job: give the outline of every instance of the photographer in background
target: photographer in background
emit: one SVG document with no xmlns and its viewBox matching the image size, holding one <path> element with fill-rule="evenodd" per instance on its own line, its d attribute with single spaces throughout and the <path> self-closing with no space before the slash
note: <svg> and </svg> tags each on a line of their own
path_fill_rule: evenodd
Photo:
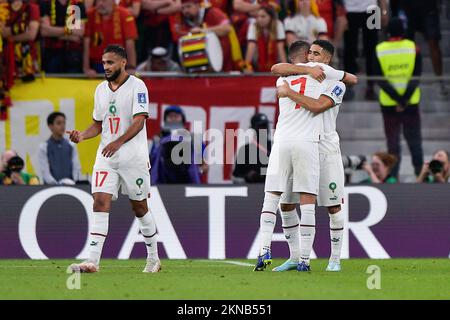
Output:
<svg viewBox="0 0 450 320">
<path fill-rule="evenodd" d="M 270 135 L 269 131 L 270 125 L 268 117 L 262 113 L 257 113 L 251 117 L 250 126 L 254 130 L 255 134 L 252 141 L 240 147 L 236 156 L 232 178 L 233 182 L 237 184 L 248 183 L 263 183 L 265 179 L 269 156 L 272 143 L 269 139 Z"/>
<path fill-rule="evenodd" d="M 8 159 L 5 167 L 1 173 L 0 171 L 0 184 L 7 185 L 39 185 L 39 179 L 35 176 L 22 171 L 24 166 L 24 162 L 23 159 L 16 155 Z"/>
<path fill-rule="evenodd" d="M 367 159 L 365 155 L 342 155 L 342 161 L 344 169 L 345 179 L 345 184 L 351 183 L 353 182 L 355 173 L 357 172 L 356 176 L 359 176 L 363 169 L 362 167 L 364 163 L 365 163 Z M 364 176 L 366 175 L 363 172 Z"/>
<path fill-rule="evenodd" d="M 396 177 L 392 175 L 392 170 L 395 166 L 398 160 L 396 156 L 385 152 L 377 152 L 372 155 L 372 160 L 370 164 L 368 162 L 364 162 L 362 166 L 363 170 L 365 170 L 370 177 L 360 183 L 387 183 L 389 184 L 398 182 Z"/>
<path fill-rule="evenodd" d="M 450 175 L 450 168 L 449 153 L 445 150 L 440 149 L 436 151 L 433 155 L 433 159 L 429 162 L 425 162 L 419 175 L 417 179 L 418 183 L 424 182 L 429 183 L 448 183 Z"/>
<path fill-rule="evenodd" d="M 150 160 L 151 166 L 150 170 L 151 182 L 152 185 L 159 184 L 201 184 L 201 174 L 207 171 L 207 163 L 197 164 L 194 161 L 195 153 L 199 152 L 203 153 L 204 146 L 202 143 L 202 150 L 195 150 L 192 136 L 186 129 L 186 121 L 185 114 L 179 106 L 169 106 L 164 112 L 164 121 L 160 135 L 154 137 L 150 153 Z M 175 154 L 184 160 L 179 164 L 178 159 L 173 159 L 172 152 L 174 148 L 181 151 L 175 151 Z M 191 153 L 187 163 L 183 152 L 182 151 L 191 148 Z M 189 144 L 183 146 L 182 144 Z"/>
<path fill-rule="evenodd" d="M 15 156 L 17 156 L 17 152 L 13 150 L 6 150 L 1 154 L 0 161 L 0 172 L 3 172 L 7 167 L 8 160 Z"/>
</svg>

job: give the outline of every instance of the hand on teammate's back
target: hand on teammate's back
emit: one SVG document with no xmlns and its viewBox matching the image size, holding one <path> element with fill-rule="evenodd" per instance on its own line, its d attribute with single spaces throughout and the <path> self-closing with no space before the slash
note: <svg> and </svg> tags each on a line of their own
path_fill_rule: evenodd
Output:
<svg viewBox="0 0 450 320">
<path fill-rule="evenodd" d="M 291 90 L 289 86 L 287 81 L 285 80 L 284 79 L 284 83 L 280 86 L 277 87 L 277 94 L 278 98 L 281 98 L 288 97 L 289 90 Z"/>
<path fill-rule="evenodd" d="M 309 73 L 310 76 L 319 82 L 321 82 L 325 80 L 326 76 L 324 72 L 324 70 L 321 66 L 317 65 L 318 66 L 311 67 Z"/>
</svg>

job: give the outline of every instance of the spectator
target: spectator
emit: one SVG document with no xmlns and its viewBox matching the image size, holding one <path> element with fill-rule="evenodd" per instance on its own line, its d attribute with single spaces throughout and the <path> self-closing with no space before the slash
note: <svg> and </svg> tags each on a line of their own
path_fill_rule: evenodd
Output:
<svg viewBox="0 0 450 320">
<path fill-rule="evenodd" d="M 432 161 L 424 163 L 420 174 L 418 178 L 417 177 L 417 182 L 440 183 L 446 183 L 450 182 L 450 159 L 449 152 L 442 149 L 437 151 L 433 155 Z"/>
<path fill-rule="evenodd" d="M 171 60 L 166 49 L 162 47 L 157 47 L 152 50 L 151 54 L 146 61 L 140 64 L 137 69 L 138 72 L 181 72 L 180 66 L 175 62 Z"/>
<path fill-rule="evenodd" d="M 92 8 L 94 6 L 95 0 L 84 0 L 84 4 L 87 11 L 88 10 Z"/>
<path fill-rule="evenodd" d="M 346 12 L 344 7 L 343 0 L 323 0 L 319 1 L 316 1 L 317 3 L 320 16 L 326 21 L 327 27 L 327 37 L 332 40 L 334 45 L 337 49 L 340 48 L 344 33 L 348 26 L 348 20 L 347 22 Z M 336 60 L 338 59 L 338 54 L 336 54 L 332 57 Z"/>
<path fill-rule="evenodd" d="M 435 75 L 438 76 L 443 76 L 443 63 L 442 54 L 440 46 L 441 35 L 440 24 L 440 12 L 438 0 L 402 0 L 400 5 L 406 15 L 408 27 L 407 34 L 407 38 L 414 40 L 416 32 L 421 32 L 428 43 L 430 50 L 432 63 Z M 440 82 L 441 88 L 441 93 L 444 95 L 448 95 L 448 90 L 445 86 L 444 80 Z"/>
<path fill-rule="evenodd" d="M 323 39 L 327 39 L 327 26 L 325 20 L 319 16 L 313 14 L 311 8 L 313 4 L 310 0 L 298 0 L 298 12 L 293 11 L 295 15 L 288 16 L 284 21 L 284 25 L 286 33 L 287 46 L 296 41 L 301 40 L 311 43 L 318 38 Z"/>
<path fill-rule="evenodd" d="M 24 162 L 22 158 L 16 155 L 8 159 L 6 166 L 2 172 L 0 172 L 0 184 L 7 185 L 39 185 L 39 179 L 35 176 L 31 174 L 22 171 L 24 166 Z"/>
<path fill-rule="evenodd" d="M 6 79 L 8 88 L 11 86 L 14 78 L 20 78 L 25 82 L 34 80 L 34 74 L 40 70 L 38 60 L 38 54 L 36 40 L 38 34 L 40 17 L 39 6 L 26 0 L 12 0 L 9 4 L 9 18 L 5 26 L 2 30 L 2 36 L 6 41 L 6 51 L 4 55 L 6 59 L 7 74 Z"/>
<path fill-rule="evenodd" d="M 193 160 L 201 159 L 202 150 L 194 150 L 195 145 L 191 136 L 186 129 L 186 120 L 185 115 L 181 108 L 177 106 L 170 106 L 165 110 L 163 118 L 164 123 L 159 137 L 154 137 L 150 155 L 151 170 L 150 168 L 151 184 L 163 184 L 186 183 L 197 184 L 201 183 L 201 174 L 207 170 L 207 165 L 203 163 L 201 164 Z M 173 159 L 172 150 L 176 147 L 183 150 L 187 148 L 191 150 L 189 159 L 185 160 L 183 152 L 175 154 L 183 158 L 180 164 L 177 159 Z M 178 137 L 183 137 L 176 140 L 172 139 L 175 135 Z"/>
<path fill-rule="evenodd" d="M 204 0 L 203 5 L 206 7 L 214 7 L 219 9 L 223 12 L 229 17 L 231 16 L 232 12 L 232 3 L 237 1 L 227 0 Z"/>
<path fill-rule="evenodd" d="M 60 112 L 52 112 L 47 118 L 47 124 L 52 134 L 46 142 L 40 144 L 39 149 L 39 153 L 40 175 L 44 184 L 67 184 L 72 185 L 79 179 L 80 165 L 78 157 L 77 148 L 64 137 L 66 130 L 66 118 L 64 114 Z"/>
<path fill-rule="evenodd" d="M 229 34 L 232 30 L 230 22 L 227 16 L 221 10 L 214 7 L 205 8 L 200 6 L 201 0 L 182 0 L 182 6 L 181 13 L 178 13 L 170 17 L 172 36 L 176 44 L 181 37 L 189 33 L 201 33 L 214 32 L 219 38 L 222 47 L 223 57 L 223 64 L 222 71 L 226 72 L 239 69 L 233 60 L 232 51 L 232 44 L 230 40 Z"/>
<path fill-rule="evenodd" d="M 102 57 L 103 52 L 106 47 L 111 44 L 117 44 L 123 46 L 126 50 L 128 58 L 128 63 L 127 68 L 129 72 L 133 73 L 136 68 L 136 61 L 135 40 L 137 37 L 137 31 L 134 17 L 130 15 L 128 11 L 122 7 L 116 5 L 114 0 L 96 0 L 95 6 L 88 11 L 88 20 L 86 25 L 86 29 L 83 46 L 83 72 L 89 77 L 94 77 L 99 73 L 103 72 Z"/>
<path fill-rule="evenodd" d="M 391 154 L 384 152 L 377 152 L 372 155 L 372 159 L 371 164 L 365 162 L 362 167 L 368 174 L 369 178 L 363 181 L 363 183 L 377 183 L 375 184 L 383 183 L 387 183 L 389 184 L 397 182 L 397 178 L 392 175 L 392 170 L 395 165 L 397 161 L 397 157 Z"/>
<path fill-rule="evenodd" d="M 388 152 L 395 155 L 398 161 L 392 172 L 393 176 L 397 177 L 401 160 L 400 132 L 402 131 L 406 140 L 412 156 L 412 162 L 414 167 L 415 175 L 419 175 L 423 164 L 423 157 L 420 114 L 419 109 L 420 95 L 419 80 L 410 80 L 411 76 L 419 77 L 421 75 L 422 63 L 421 55 L 415 43 L 411 40 L 403 39 L 404 33 L 403 24 L 399 18 L 393 18 L 389 24 L 388 31 L 390 38 L 376 46 L 376 55 L 375 74 L 384 76 L 385 80 L 379 81 L 380 88 L 379 100 L 384 121 L 384 126 L 387 142 Z"/>
<path fill-rule="evenodd" d="M 5 57 L 4 52 L 4 40 L 2 36 L 2 31 L 6 24 L 9 18 L 9 3 L 5 0 L 0 0 L 0 63 L 0 121 L 7 119 L 7 107 L 11 106 L 11 100 L 9 96 L 8 88 L 7 83 L 7 69 L 4 63 L 5 62 L 4 57 Z"/>
<path fill-rule="evenodd" d="M 13 150 L 7 150 L 1 155 L 0 160 L 0 172 L 2 172 L 7 168 L 7 164 L 10 159 L 15 156 L 17 156 L 17 152 Z"/>
<path fill-rule="evenodd" d="M 127 9 L 131 15 L 135 18 L 137 18 L 139 15 L 141 10 L 142 0 L 120 0 L 119 5 Z"/>
<path fill-rule="evenodd" d="M 256 21 L 252 21 L 249 28 L 247 37 L 248 43 L 245 61 L 246 65 L 245 72 L 251 72 L 254 70 L 260 72 L 270 72 L 272 66 L 279 62 L 287 62 L 286 55 L 284 46 L 285 34 L 282 22 L 277 19 L 277 13 L 273 7 L 266 5 L 257 10 Z M 254 59 L 256 55 L 257 59 Z"/>
<path fill-rule="evenodd" d="M 84 29 L 86 20 L 86 11 L 82 0 L 47 0 L 40 3 L 41 22 L 40 27 L 40 32 L 42 39 L 42 57 L 43 69 L 48 73 L 82 73 L 82 41 L 84 33 Z M 67 11 L 69 5 L 74 5 L 78 6 L 81 20 L 79 28 L 75 25 L 73 29 L 66 26 L 68 18 Z"/>
<path fill-rule="evenodd" d="M 372 13 L 367 13 L 367 9 L 378 4 L 376 0 L 343 0 L 347 14 L 348 28 L 344 35 L 344 70 L 354 74 L 359 73 L 359 68 L 356 60 L 358 56 L 358 44 L 359 30 L 362 28 L 363 46 L 366 68 L 366 72 L 368 76 L 374 76 L 373 62 L 375 57 L 375 48 L 378 42 L 378 30 L 375 28 L 369 30 L 367 23 L 370 21 Z M 381 9 L 381 26 L 386 27 L 388 20 L 388 10 L 386 0 L 378 0 L 378 3 Z M 375 100 L 374 84 L 372 80 L 368 80 L 366 89 L 365 98 L 369 100 Z M 352 88 L 349 88 L 346 95 L 348 99 L 352 99 L 354 95 Z"/>
<path fill-rule="evenodd" d="M 144 36 L 140 36 L 137 44 L 138 50 L 138 61 L 141 62 L 146 61 L 151 52 L 152 49 L 156 47 L 163 47 L 167 49 L 171 52 L 173 47 L 170 29 L 169 16 L 180 12 L 181 8 L 181 0 L 142 0 L 142 12 L 139 24 L 139 34 Z"/>
<path fill-rule="evenodd" d="M 142 4 L 142 0 L 115 0 L 116 4 L 128 10 L 131 15 L 136 18 L 139 16 L 141 9 Z M 95 4 L 95 0 L 84 0 L 84 2 L 86 9 L 88 9 L 92 8 Z"/>
<path fill-rule="evenodd" d="M 238 40 L 243 52 L 246 52 L 247 38 L 248 29 L 251 18 L 252 20 L 256 15 L 257 11 L 261 8 L 261 4 L 257 1 L 247 0 L 230 0 L 232 3 L 231 18 L 232 24 L 236 32 Z"/>
<path fill-rule="evenodd" d="M 255 131 L 255 136 L 251 142 L 246 144 L 239 149 L 236 158 L 232 178 L 235 183 L 260 183 L 264 182 L 270 153 L 272 144 L 269 138 L 269 121 L 266 115 L 261 113 L 256 113 L 251 119 L 251 129 Z"/>
</svg>

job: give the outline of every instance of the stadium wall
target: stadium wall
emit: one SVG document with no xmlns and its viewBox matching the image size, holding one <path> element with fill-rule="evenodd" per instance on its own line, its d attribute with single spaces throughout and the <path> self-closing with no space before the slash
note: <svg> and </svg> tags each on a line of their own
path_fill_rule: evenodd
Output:
<svg viewBox="0 0 450 320">
<path fill-rule="evenodd" d="M 227 129 L 248 129 L 252 115 L 256 112 L 264 112 L 274 125 L 276 113 L 275 77 L 268 76 L 240 77 L 160 78 L 143 78 L 148 88 L 150 99 L 150 112 L 147 129 L 149 139 L 158 133 L 162 122 L 161 116 L 168 105 L 180 105 L 185 111 L 189 129 L 197 134 L 204 134 L 210 129 L 216 129 L 223 133 Z M 9 120 L 0 122 L 0 153 L 5 149 L 15 149 L 26 161 L 26 170 L 31 173 L 39 173 L 38 152 L 39 144 L 49 138 L 50 132 L 46 123 L 47 116 L 53 111 L 65 112 L 67 119 L 67 129 L 83 130 L 91 123 L 95 88 L 101 80 L 45 78 L 26 84 L 19 83 L 13 87 L 11 94 L 14 105 L 9 111 Z M 230 183 L 234 154 L 238 147 L 244 143 L 244 135 L 240 133 L 237 137 L 230 137 L 224 141 L 214 141 L 223 161 L 211 165 L 208 174 L 208 183 Z M 94 161 L 99 137 L 84 142 L 78 146 L 83 175 L 90 175 Z M 190 128 L 193 121 L 199 121 L 200 125 Z"/>
<path fill-rule="evenodd" d="M 343 258 L 450 257 L 450 185 L 400 184 L 376 186 L 347 186 L 343 210 L 347 220 L 343 246 Z M 198 186 L 173 185 L 152 187 L 152 195 L 148 202 L 156 220 L 159 233 L 159 247 L 161 256 L 176 259 L 196 258 L 213 259 L 236 258 L 255 258 L 257 254 L 257 244 L 260 208 L 263 198 L 263 185 L 235 186 L 212 185 Z M 16 259 L 81 258 L 86 257 L 89 213 L 93 205 L 89 186 L 65 187 L 28 187 L 2 186 L 0 190 L 0 259 Z M 104 248 L 103 257 L 124 259 L 145 257 L 145 250 L 136 220 L 131 213 L 129 201 L 123 196 L 113 203 L 108 237 Z M 329 246 L 328 215 L 321 207 L 317 213 L 317 231 L 313 256 L 329 257 Z M 288 257 L 288 250 L 281 228 L 279 216 L 272 247 L 275 257 Z"/>
</svg>

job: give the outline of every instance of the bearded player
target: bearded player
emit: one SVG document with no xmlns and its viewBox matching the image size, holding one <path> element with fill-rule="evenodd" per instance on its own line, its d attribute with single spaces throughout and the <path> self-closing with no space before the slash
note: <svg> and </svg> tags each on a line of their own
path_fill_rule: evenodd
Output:
<svg viewBox="0 0 450 320">
<path fill-rule="evenodd" d="M 320 173 L 319 193 L 317 201 L 317 205 L 327 207 L 329 215 L 330 238 L 331 242 L 331 254 L 326 271 L 337 272 L 341 270 L 340 260 L 344 223 L 344 218 L 341 210 L 344 194 L 344 171 L 340 149 L 339 136 L 336 130 L 336 121 L 346 88 L 343 82 L 336 80 L 325 80 L 326 86 L 319 98 L 313 99 L 290 89 L 287 82 L 277 88 L 278 96 L 283 97 L 288 97 L 306 109 L 317 114 L 323 112 L 323 135 L 319 143 Z M 304 250 L 304 245 L 314 242 L 315 228 L 315 220 L 310 219 L 307 226 L 300 222 L 300 243 L 288 240 L 291 257 L 280 266 L 273 269 L 273 271 L 287 271 L 296 269 L 298 258 L 302 259 L 309 267 L 309 252 Z M 334 47 L 330 42 L 323 40 L 318 40 L 313 43 L 308 52 L 308 62 L 330 64 L 334 51 Z M 291 193 L 285 193 L 281 200 L 281 216 L 297 217 L 295 205 L 298 201 Z M 279 64 L 272 67 L 272 73 L 285 75 L 296 74 L 303 69 L 293 64 Z M 348 84 L 356 84 L 357 78 L 353 76 L 347 76 Z M 288 229 L 283 229 L 287 236 L 292 231 Z M 304 244 L 305 236 L 307 242 Z"/>
<path fill-rule="evenodd" d="M 148 91 L 143 81 L 126 72 L 127 57 L 125 49 L 116 45 L 110 45 L 104 51 L 102 58 L 106 80 L 97 86 L 94 99 L 93 122 L 91 126 L 82 132 L 75 130 L 66 132 L 70 135 L 70 140 L 76 144 L 101 134 L 101 141 L 98 149 L 93 171 L 92 192 L 94 200 L 90 229 L 89 244 L 89 258 L 84 262 L 72 264 L 71 268 L 73 272 L 98 272 L 103 245 L 108 232 L 109 216 L 112 200 L 117 200 L 119 187 L 129 197 L 132 209 L 137 219 L 147 250 L 147 262 L 143 272 L 154 273 L 161 271 L 161 265 L 157 250 L 156 227 L 155 221 L 147 205 L 147 199 L 150 195 L 149 156 L 145 123 L 148 116 Z"/>
<path fill-rule="evenodd" d="M 263 271 L 271 262 L 270 246 L 276 219 L 276 215 L 281 195 L 287 192 L 294 192 L 300 202 L 303 224 L 310 229 L 315 223 L 315 205 L 319 184 L 319 152 L 318 145 L 322 131 L 323 122 L 321 114 L 315 114 L 304 108 L 287 96 L 279 98 L 279 115 L 275 133 L 272 151 L 270 155 L 265 184 L 265 196 L 260 221 L 260 244 L 258 260 L 253 271 Z M 289 87 L 296 92 L 300 92 L 306 96 L 316 99 L 327 88 L 320 81 L 325 78 L 340 80 L 349 76 L 342 71 L 338 71 L 326 65 L 318 66 L 300 65 L 300 74 L 309 74 L 301 77 L 295 76 L 277 79 L 277 86 L 281 86 L 286 81 Z M 304 62 L 310 45 L 302 41 L 296 41 L 289 47 L 289 58 L 292 63 L 299 63 Z M 291 238 L 293 242 L 298 242 L 298 215 L 282 216 L 284 228 L 297 231 L 292 232 Z M 312 248 L 313 234 L 308 239 L 304 239 L 304 256 L 309 256 Z M 303 261 L 297 260 L 296 267 L 299 271 L 309 270 L 308 260 Z"/>
</svg>

